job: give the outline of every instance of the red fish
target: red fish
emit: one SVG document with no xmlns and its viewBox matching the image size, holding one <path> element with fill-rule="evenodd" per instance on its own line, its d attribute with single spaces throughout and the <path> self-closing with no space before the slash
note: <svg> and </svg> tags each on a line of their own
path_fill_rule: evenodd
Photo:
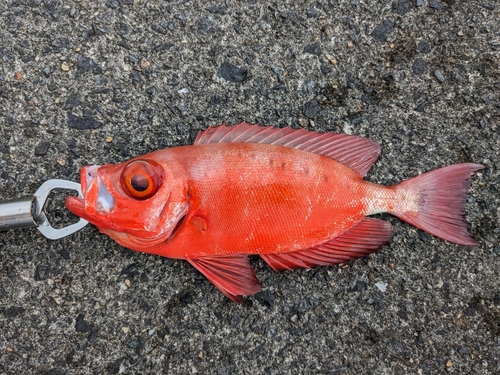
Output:
<svg viewBox="0 0 500 375">
<path fill-rule="evenodd" d="M 193 145 L 160 150 L 116 165 L 88 166 L 81 170 L 81 183 L 84 198 L 68 197 L 66 204 L 73 213 L 84 218 L 125 247 L 135 250 L 188 261 L 234 302 L 244 302 L 243 297 L 262 290 L 246 255 L 257 254 L 276 271 L 344 263 L 376 251 L 389 241 L 393 232 L 389 223 L 365 216 L 387 212 L 440 238 L 463 245 L 478 245 L 466 228 L 464 204 L 471 177 L 484 166 L 471 163 L 456 164 L 431 171 L 389 187 L 378 185 L 362 179 L 380 153 L 380 146 L 371 140 L 344 134 L 322 133 L 288 128 L 277 129 L 242 123 L 233 127 L 223 126 L 211 128 L 199 134 Z"/>
</svg>

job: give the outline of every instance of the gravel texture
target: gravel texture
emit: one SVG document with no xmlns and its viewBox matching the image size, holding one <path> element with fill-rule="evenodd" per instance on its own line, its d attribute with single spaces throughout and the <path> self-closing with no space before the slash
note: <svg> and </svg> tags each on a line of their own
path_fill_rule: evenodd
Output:
<svg viewBox="0 0 500 375">
<path fill-rule="evenodd" d="M 474 180 L 467 199 L 467 220 L 481 246 L 473 248 L 454 245 L 428 235 L 388 215 L 379 215 L 398 228 L 392 241 L 379 252 L 345 266 L 275 273 L 257 257 L 250 259 L 264 288 L 245 306 L 234 305 L 187 263 L 125 250 L 90 226 L 64 240 L 50 241 L 33 229 L 0 233 L 0 374 L 189 374 L 321 374 L 500 374 L 500 247 L 499 243 L 500 129 L 500 6 L 496 0 L 449 0 L 235 1 L 217 2 L 140 0 L 5 0 L 0 5 L 0 200 L 31 195 L 43 181 L 54 177 L 78 181 L 80 167 L 94 163 L 113 163 L 161 148 L 192 143 L 198 131 L 223 123 L 251 122 L 357 134 L 378 141 L 383 153 L 366 178 L 376 183 L 393 184 L 419 173 L 453 163 L 471 161 L 487 166 Z M 69 220 L 61 199 L 55 199 L 49 210 L 55 222 Z"/>
</svg>

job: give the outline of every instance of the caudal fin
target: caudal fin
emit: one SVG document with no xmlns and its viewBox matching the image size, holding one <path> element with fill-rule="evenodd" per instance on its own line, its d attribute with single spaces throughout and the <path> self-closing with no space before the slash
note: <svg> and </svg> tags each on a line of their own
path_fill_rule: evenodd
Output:
<svg viewBox="0 0 500 375">
<path fill-rule="evenodd" d="M 465 200 L 467 191 L 471 183 L 470 178 L 474 176 L 475 172 L 484 168 L 482 165 L 470 163 L 452 165 L 431 171 L 402 182 L 394 187 L 400 198 L 405 201 L 390 213 L 415 226 L 442 239 L 459 244 L 475 246 L 479 244 L 468 231 L 465 219 Z"/>
</svg>

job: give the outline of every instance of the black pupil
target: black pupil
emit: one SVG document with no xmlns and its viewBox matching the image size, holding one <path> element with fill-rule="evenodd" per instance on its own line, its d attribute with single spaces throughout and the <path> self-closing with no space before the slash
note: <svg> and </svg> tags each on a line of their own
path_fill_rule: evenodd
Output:
<svg viewBox="0 0 500 375">
<path fill-rule="evenodd" d="M 136 174 L 138 175 L 134 175 L 131 179 L 131 184 L 135 191 L 142 192 L 148 189 L 149 185 L 148 179 L 144 176 L 140 174 Z"/>
</svg>

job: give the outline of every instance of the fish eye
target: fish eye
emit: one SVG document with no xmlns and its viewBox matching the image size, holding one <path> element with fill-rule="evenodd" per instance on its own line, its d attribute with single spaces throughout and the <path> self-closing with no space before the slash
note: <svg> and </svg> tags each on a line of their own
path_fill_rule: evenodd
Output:
<svg viewBox="0 0 500 375">
<path fill-rule="evenodd" d="M 121 175 L 121 184 L 123 189 L 133 198 L 140 200 L 145 200 L 155 195 L 161 184 L 161 167 L 153 162 L 141 160 L 137 160 L 128 164 L 124 169 Z"/>
</svg>

